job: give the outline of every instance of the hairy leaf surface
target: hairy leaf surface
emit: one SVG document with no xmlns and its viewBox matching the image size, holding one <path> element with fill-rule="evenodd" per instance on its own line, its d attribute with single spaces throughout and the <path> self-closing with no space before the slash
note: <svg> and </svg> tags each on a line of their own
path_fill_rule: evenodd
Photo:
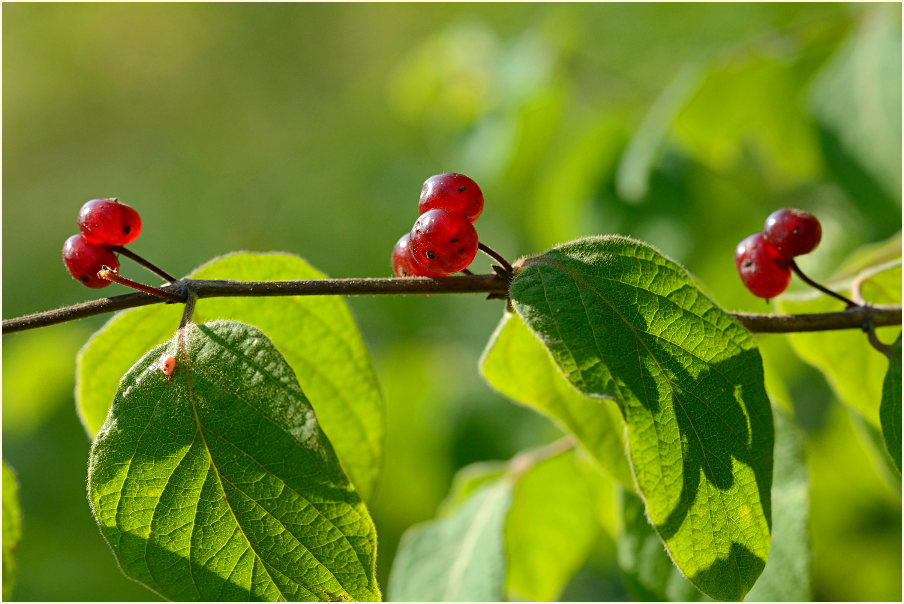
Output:
<svg viewBox="0 0 904 604">
<path fill-rule="evenodd" d="M 323 430 L 327 433 L 343 466 L 362 497 L 369 499 L 374 493 L 383 454 L 385 404 L 368 352 L 346 303 L 340 296 L 296 296 L 265 298 L 208 298 L 198 300 L 195 315 L 197 323 L 217 319 L 230 319 L 253 325 L 264 331 L 290 364 L 315 409 Z M 76 398 L 80 416 L 92 438 L 104 421 L 121 377 L 144 352 L 170 338 L 178 325 L 183 305 L 160 305 L 127 310 L 117 314 L 85 345 L 78 357 Z M 325 277 L 300 258 L 286 254 L 236 253 L 215 260 L 199 268 L 190 277 L 201 279 L 268 280 L 320 279 Z"/>
<path fill-rule="evenodd" d="M 16 476 L 4 460 L 2 464 L 2 583 L 2 591 L 3 601 L 10 601 L 12 597 L 12 590 L 17 568 L 15 555 L 22 535 L 22 521 Z"/>
<path fill-rule="evenodd" d="M 534 334 L 527 327 L 518 315 L 506 313 L 489 342 L 480 362 L 481 372 L 489 384 L 507 397 L 526 405 L 551 418 L 564 429 L 574 434 L 582 445 L 598 463 L 629 488 L 633 490 L 633 480 L 627 460 L 623 421 L 617 407 L 610 401 L 591 398 L 579 391 L 566 380 L 548 352 Z"/>
<path fill-rule="evenodd" d="M 900 474 L 902 466 L 902 390 L 901 336 L 899 335 L 892 349 L 898 355 L 898 359 L 889 359 L 889 364 L 883 384 L 882 397 L 880 408 L 880 418 L 883 437 L 888 451 Z"/>
<path fill-rule="evenodd" d="M 627 238 L 609 235 L 570 242 L 523 263 L 510 288 L 514 308 L 549 350 L 568 380 L 587 396 L 614 398 L 620 405 L 627 427 L 628 450 L 636 481 L 649 517 L 677 565 L 700 590 L 717 599 L 740 599 L 751 588 L 765 565 L 770 539 L 773 430 L 771 409 L 765 392 L 761 359 L 750 334 L 701 292 L 686 271 L 648 246 Z"/>
<path fill-rule="evenodd" d="M 347 597 L 358 600 L 380 599 L 374 576 L 376 538 L 374 526 L 362 501 L 346 477 L 291 369 L 267 337 L 256 328 L 228 320 L 181 329 L 173 340 L 148 352 L 124 376 L 110 412 L 92 447 L 88 475 L 89 496 L 96 519 L 125 573 L 169 600 L 320 600 Z M 170 380 L 159 369 L 160 360 L 173 355 L 178 362 Z"/>
</svg>

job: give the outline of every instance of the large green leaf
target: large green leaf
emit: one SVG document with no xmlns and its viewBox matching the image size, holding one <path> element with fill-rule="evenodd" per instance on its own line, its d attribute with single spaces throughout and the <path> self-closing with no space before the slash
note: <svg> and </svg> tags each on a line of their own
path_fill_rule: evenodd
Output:
<svg viewBox="0 0 904 604">
<path fill-rule="evenodd" d="M 10 601 L 16 572 L 16 561 L 15 556 L 22 534 L 22 522 L 16 477 L 14 473 L 4 460 L 2 464 L 2 595 L 4 601 Z"/>
<path fill-rule="evenodd" d="M 320 600 L 342 596 L 366 601 L 380 598 L 374 575 L 376 534 L 366 508 L 347 479 L 291 369 L 267 337 L 254 327 L 227 320 L 181 329 L 171 341 L 148 352 L 124 376 L 110 412 L 91 449 L 88 478 L 89 497 L 97 521 L 125 573 L 165 597 L 175 600 Z M 178 363 L 170 380 L 159 369 L 161 359 L 173 355 Z"/>
<path fill-rule="evenodd" d="M 804 458 L 804 435 L 783 412 L 777 411 L 776 418 L 775 476 L 772 492 L 773 512 L 773 532 L 769 558 L 763 573 L 746 597 L 744 601 L 807 601 L 811 599 L 810 572 L 811 557 L 809 545 L 808 518 L 809 503 L 807 470 Z M 618 538 L 618 553 L 619 565 L 629 591 L 635 599 L 651 601 L 689 601 L 708 600 L 684 578 L 668 557 L 653 529 L 645 517 L 642 501 L 634 495 L 625 493 L 622 498 L 623 526 Z"/>
<path fill-rule="evenodd" d="M 884 376 L 887 368 L 883 355 L 871 346 L 866 335 L 857 329 L 787 334 L 793 348 L 801 359 L 820 370 L 841 401 L 858 412 L 875 428 L 879 428 L 879 410 Z M 894 262 L 863 270 L 860 274 L 862 295 L 868 302 L 880 304 L 901 304 L 901 268 L 900 261 Z M 843 304 L 833 298 L 817 293 L 808 293 L 781 295 L 775 302 L 778 312 L 790 314 L 833 312 L 843 310 Z M 849 295 L 854 278 L 831 279 L 828 284 L 832 289 Z M 900 333 L 900 327 L 885 327 L 876 330 L 882 340 L 890 341 Z"/>
<path fill-rule="evenodd" d="M 902 431 L 901 427 L 902 419 L 902 389 L 901 338 L 900 334 L 892 349 L 897 355 L 897 359 L 889 358 L 889 364 L 883 384 L 882 397 L 879 411 L 883 437 L 888 451 L 900 474 L 902 466 Z"/>
<path fill-rule="evenodd" d="M 616 398 L 625 417 L 629 454 L 640 495 L 645 500 L 647 514 L 679 568 L 704 592 L 717 599 L 739 599 L 750 589 L 766 563 L 770 539 L 773 429 L 770 405 L 765 392 L 761 360 L 751 335 L 702 293 L 685 270 L 646 245 L 624 237 L 610 236 L 576 240 L 521 263 L 510 290 L 515 309 L 549 350 L 568 380 L 587 396 Z"/>
<path fill-rule="evenodd" d="M 481 372 L 490 385 L 503 394 L 536 410 L 551 418 L 564 429 L 572 433 L 592 456 L 615 477 L 629 488 L 633 488 L 633 479 L 627 461 L 623 422 L 616 406 L 609 401 L 588 397 L 577 390 L 566 380 L 548 352 L 517 315 L 506 313 L 489 342 L 480 362 Z"/>
<path fill-rule="evenodd" d="M 503 597 L 505 566 L 503 539 L 503 526 L 512 498 L 512 480 L 502 479 L 489 482 L 479 488 L 450 515 L 412 527 L 404 534 L 394 561 L 389 580 L 388 593 L 393 601 L 501 601 Z"/>
<path fill-rule="evenodd" d="M 505 522 L 504 533 L 506 565 L 505 583 L 507 599 L 513 601 L 556 601 L 572 576 L 583 564 L 600 533 L 591 488 L 579 466 L 581 462 L 573 449 L 548 458 L 535 465 L 517 479 L 511 507 Z M 517 457 L 512 464 L 517 468 Z"/>
<path fill-rule="evenodd" d="M 369 355 L 345 301 L 338 296 L 297 296 L 269 298 L 211 298 L 198 300 L 194 318 L 199 322 L 215 319 L 230 319 L 254 325 L 266 333 L 290 364 L 314 407 L 322 427 L 329 437 L 343 466 L 362 497 L 370 500 L 375 489 L 383 453 L 385 405 Z M 76 397 L 79 413 L 88 432 L 93 436 L 104 421 L 121 375 L 148 349 L 169 339 L 178 324 L 183 305 L 155 305 L 118 313 L 85 345 L 78 357 Z M 197 269 L 190 277 L 201 279 L 269 280 L 318 279 L 325 277 L 300 258 L 285 254 L 262 254 L 238 253 L 217 259 Z"/>
</svg>

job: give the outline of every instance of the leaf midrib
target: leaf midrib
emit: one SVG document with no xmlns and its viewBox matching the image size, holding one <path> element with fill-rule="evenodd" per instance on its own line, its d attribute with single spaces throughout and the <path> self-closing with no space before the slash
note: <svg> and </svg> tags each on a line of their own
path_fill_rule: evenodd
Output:
<svg viewBox="0 0 904 604">
<path fill-rule="evenodd" d="M 186 379 L 188 383 L 189 397 L 196 422 L 196 426 L 199 431 L 211 464 L 221 484 L 225 482 L 231 485 L 268 514 L 288 532 L 300 546 L 304 548 L 330 575 L 342 587 L 342 583 L 329 568 L 291 531 L 286 528 L 280 519 L 232 482 L 222 476 L 213 460 L 204 432 L 206 430 L 241 453 L 256 464 L 262 471 L 277 480 L 300 499 L 304 501 L 327 523 L 332 526 L 345 542 L 350 551 L 354 553 L 362 569 L 366 569 L 366 564 L 361 558 L 361 554 L 353 545 L 346 534 L 308 498 L 303 495 L 270 470 L 252 455 L 209 427 L 204 427 L 197 412 L 194 393 L 190 383 L 190 372 L 186 366 Z M 246 357 L 237 355 L 234 351 L 214 338 L 205 338 L 210 342 L 237 359 L 250 365 L 288 395 L 294 397 L 283 381 Z M 212 380 L 202 372 L 195 369 L 208 383 L 215 384 L 253 410 L 261 417 L 285 433 L 285 427 L 270 417 L 237 393 Z M 272 578 L 269 571 L 271 565 L 254 549 L 231 506 L 224 490 L 224 499 L 229 507 L 236 524 L 241 531 L 251 550 L 268 570 L 268 574 L 275 585 L 279 585 Z M 286 434 L 291 438 L 292 434 Z"/>
<path fill-rule="evenodd" d="M 245 532 L 244 528 L 241 524 L 223 487 L 223 480 L 211 454 L 210 448 L 206 440 L 197 410 L 196 402 L 191 379 L 190 365 L 187 361 L 186 338 L 186 330 L 195 328 L 192 324 L 178 331 L 179 352 L 182 357 L 187 395 L 196 425 L 196 435 L 200 436 L 210 465 L 223 493 L 223 500 L 248 546 L 257 558 L 263 562 L 263 558 L 257 551 Z M 283 599 L 288 602 L 288 597 L 282 591 L 280 587 L 273 578 L 266 563 L 262 563 L 268 578 Z M 192 534 L 189 542 L 193 541 L 195 527 L 197 526 L 197 507 L 192 526 Z M 189 569 L 193 568 L 191 560 L 193 548 L 189 546 L 188 555 Z M 249 600 L 251 596 L 252 583 L 249 579 Z M 194 583 L 193 571 L 192 570 L 192 579 Z"/>
</svg>

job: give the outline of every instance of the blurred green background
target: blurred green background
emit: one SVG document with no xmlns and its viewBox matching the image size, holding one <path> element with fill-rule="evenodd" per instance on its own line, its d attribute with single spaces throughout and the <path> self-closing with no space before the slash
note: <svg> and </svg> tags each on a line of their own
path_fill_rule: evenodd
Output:
<svg viewBox="0 0 904 604">
<path fill-rule="evenodd" d="M 434 173 L 459 170 L 482 186 L 488 204 L 477 226 L 481 239 L 512 260 L 565 240 L 596 233 L 621 233 L 647 241 L 686 266 L 726 309 L 768 312 L 769 307 L 743 290 L 733 267 L 733 247 L 779 206 L 803 207 L 817 214 L 824 225 L 823 245 L 800 263 L 815 279 L 827 278 L 846 255 L 864 244 L 885 239 L 901 229 L 901 7 L 895 4 L 3 4 L 2 312 L 4 319 L 121 292 L 116 286 L 95 294 L 71 279 L 60 262 L 61 243 L 74 231 L 79 206 L 92 197 L 117 196 L 143 214 L 143 235 L 131 248 L 178 276 L 230 250 L 290 251 L 334 277 L 390 276 L 389 251 L 414 221 L 421 182 Z M 491 391 L 478 376 L 477 360 L 504 307 L 476 296 L 352 297 L 351 306 L 375 360 L 388 405 L 385 469 L 380 494 L 371 506 L 379 534 L 378 576 L 384 588 L 400 536 L 407 526 L 432 517 L 459 467 L 478 460 L 500 459 L 557 437 L 553 426 Z M 3 457 L 18 473 L 24 517 L 16 600 L 149 600 L 155 595 L 121 575 L 90 514 L 84 490 L 89 441 L 76 416 L 73 398 L 74 354 L 106 316 L 3 337 Z M 782 336 L 772 336 L 764 348 L 809 435 L 815 598 L 826 600 L 901 600 L 901 482 L 890 479 L 821 374 L 796 359 Z M 562 596 L 566 599 L 608 600 L 628 597 L 616 569 L 614 544 L 605 538 Z M 147 279 L 149 274 L 125 261 L 123 275 Z M 471 269 L 485 273 L 490 264 L 480 258 Z"/>
</svg>

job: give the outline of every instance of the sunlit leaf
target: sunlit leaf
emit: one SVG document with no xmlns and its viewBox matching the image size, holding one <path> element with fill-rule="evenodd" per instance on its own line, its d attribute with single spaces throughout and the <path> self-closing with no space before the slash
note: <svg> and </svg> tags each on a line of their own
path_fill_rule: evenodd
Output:
<svg viewBox="0 0 904 604">
<path fill-rule="evenodd" d="M 686 271 L 647 246 L 620 236 L 588 238 L 568 243 L 523 263 L 510 288 L 515 310 L 550 351 L 557 364 L 572 384 L 588 396 L 616 399 L 627 423 L 628 448 L 635 478 L 648 515 L 677 565 L 701 591 L 718 599 L 739 599 L 750 589 L 766 563 L 770 537 L 773 431 L 771 410 L 764 386 L 762 363 L 751 335 L 700 291 Z"/>
<path fill-rule="evenodd" d="M 875 428 L 879 427 L 879 406 L 882 395 L 882 386 L 887 367 L 884 356 L 871 346 L 865 333 L 859 330 L 837 330 L 831 331 L 792 333 L 787 336 L 794 350 L 801 359 L 820 370 L 841 401 L 857 411 Z M 828 284 L 833 290 L 850 296 L 852 282 L 860 279 L 862 295 L 868 302 L 878 304 L 901 304 L 901 263 L 893 261 L 870 269 L 865 269 L 855 278 L 829 280 Z M 816 292 L 781 296 L 774 302 L 779 312 L 789 314 L 832 312 L 843 310 L 844 304 L 832 298 Z M 877 330 L 880 339 L 890 341 L 900 333 L 900 327 L 884 327 Z"/>
<path fill-rule="evenodd" d="M 124 572 L 169 600 L 267 599 L 316 600 L 343 598 L 372 600 L 380 598 L 374 575 L 376 532 L 365 506 L 347 479 L 289 365 L 263 333 L 253 327 L 227 320 L 182 329 L 172 340 L 148 352 L 124 375 L 110 412 L 91 449 L 88 478 L 89 496 L 95 517 Z M 173 355 L 178 362 L 170 380 L 159 370 L 160 360 Z"/>
<path fill-rule="evenodd" d="M 231 319 L 253 325 L 264 331 L 290 364 L 316 411 L 323 430 L 327 433 L 345 470 L 362 496 L 367 499 L 373 495 L 383 455 L 385 405 L 370 357 L 345 301 L 340 296 L 295 296 L 266 298 L 235 297 L 202 299 L 197 302 L 195 320 Z M 116 314 L 85 346 L 78 356 L 76 394 L 79 413 L 90 435 L 96 434 L 108 412 L 120 378 L 145 351 L 169 339 L 178 325 L 183 305 L 152 305 Z M 265 280 L 321 279 L 325 277 L 300 258 L 286 254 L 263 254 L 237 253 L 217 259 L 197 269 L 190 277 L 201 279 Z"/>
<path fill-rule="evenodd" d="M 889 364 L 883 384 L 881 405 L 879 411 L 883 437 L 888 451 L 900 474 L 902 466 L 902 432 L 901 428 L 902 416 L 902 390 L 901 338 L 900 334 L 892 349 L 897 355 L 897 359 L 889 358 Z"/>
<path fill-rule="evenodd" d="M 4 602 L 12 599 L 12 590 L 17 570 L 16 557 L 16 551 L 22 536 L 22 519 L 16 477 L 14 473 L 4 460 L 2 465 L 2 593 Z"/>
<path fill-rule="evenodd" d="M 598 463 L 629 488 L 633 488 L 633 481 L 627 461 L 623 422 L 619 410 L 612 402 L 586 396 L 573 387 L 564 377 L 547 350 L 517 315 L 507 313 L 491 338 L 481 360 L 480 368 L 485 379 L 499 392 L 538 411 L 551 418 L 564 429 L 574 434 L 580 442 Z"/>
<path fill-rule="evenodd" d="M 765 569 L 751 590 L 745 597 L 745 601 L 807 601 L 811 599 L 810 576 L 811 555 L 809 546 L 808 515 L 809 504 L 807 471 L 804 456 L 804 435 L 785 414 L 776 412 L 775 474 L 772 491 L 773 513 L 773 533 L 769 557 Z M 642 500 L 626 492 L 623 496 L 623 526 L 618 539 L 618 553 L 619 565 L 628 588 L 634 599 L 652 601 L 689 601 L 708 600 L 684 578 L 669 558 L 662 545 L 643 513 Z"/>
<path fill-rule="evenodd" d="M 599 534 L 591 488 L 581 470 L 574 450 L 570 450 L 540 462 L 519 477 L 515 487 L 511 508 L 505 522 L 506 593 L 509 601 L 557 601 L 568 581 L 584 562 Z"/>
<path fill-rule="evenodd" d="M 476 490 L 469 499 L 448 516 L 412 527 L 404 534 L 394 561 L 388 587 L 388 594 L 393 601 L 502 601 L 505 576 L 505 562 L 503 540 L 503 525 L 512 500 L 512 482 L 504 479 L 490 482 Z"/>
</svg>

